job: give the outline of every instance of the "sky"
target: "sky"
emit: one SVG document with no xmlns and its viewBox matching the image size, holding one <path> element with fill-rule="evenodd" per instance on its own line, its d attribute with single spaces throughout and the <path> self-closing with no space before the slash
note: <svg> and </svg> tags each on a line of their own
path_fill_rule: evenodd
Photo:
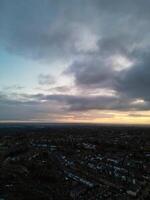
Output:
<svg viewBox="0 0 150 200">
<path fill-rule="evenodd" d="M 128 124 L 150 124 L 150 16 L 150 1 L 146 0 L 49 0 L 0 0 L 0 122 L 74 122 Z"/>
</svg>

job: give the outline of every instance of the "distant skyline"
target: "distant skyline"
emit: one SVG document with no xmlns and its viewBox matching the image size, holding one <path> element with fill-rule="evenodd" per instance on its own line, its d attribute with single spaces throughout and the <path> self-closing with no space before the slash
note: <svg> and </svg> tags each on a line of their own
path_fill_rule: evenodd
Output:
<svg viewBox="0 0 150 200">
<path fill-rule="evenodd" d="M 150 1 L 146 0 L 57 0 L 0 0 L 0 122 L 60 122 L 69 123 L 73 122 L 78 123 L 82 122 L 89 123 L 140 124 L 150 124 L 150 11 Z"/>
</svg>

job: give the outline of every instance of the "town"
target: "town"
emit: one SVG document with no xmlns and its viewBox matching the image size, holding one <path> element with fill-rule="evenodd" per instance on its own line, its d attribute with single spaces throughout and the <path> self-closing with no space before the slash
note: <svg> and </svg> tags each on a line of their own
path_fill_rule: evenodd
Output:
<svg viewBox="0 0 150 200">
<path fill-rule="evenodd" d="M 25 125 L 15 126 L 0 127 L 0 200 L 28 200 L 32 199 L 49 200 L 98 200 L 102 199 L 113 200 L 130 200 L 134 199 L 141 200 L 148 200 L 150 197 L 150 127 L 122 126 L 87 125 Z"/>
</svg>

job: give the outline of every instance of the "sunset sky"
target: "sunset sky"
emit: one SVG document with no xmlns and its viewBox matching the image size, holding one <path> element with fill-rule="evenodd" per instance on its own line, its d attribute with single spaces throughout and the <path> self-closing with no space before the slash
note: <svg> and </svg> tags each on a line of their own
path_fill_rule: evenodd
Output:
<svg viewBox="0 0 150 200">
<path fill-rule="evenodd" d="M 40 0 L 0 0 L 0 122 L 76 122 L 136 124 L 150 124 L 150 0 Z"/>
</svg>

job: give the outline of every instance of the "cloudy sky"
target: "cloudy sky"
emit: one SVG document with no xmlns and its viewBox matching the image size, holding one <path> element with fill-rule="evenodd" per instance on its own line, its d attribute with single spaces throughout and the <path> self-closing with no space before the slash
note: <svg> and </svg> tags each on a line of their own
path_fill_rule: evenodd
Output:
<svg viewBox="0 0 150 200">
<path fill-rule="evenodd" d="M 150 0 L 51 0 L 0 0 L 0 122 L 9 121 L 13 122 L 17 121 L 50 122 L 82 122 L 105 123 L 127 123 L 150 124 L 150 10 Z"/>
</svg>

